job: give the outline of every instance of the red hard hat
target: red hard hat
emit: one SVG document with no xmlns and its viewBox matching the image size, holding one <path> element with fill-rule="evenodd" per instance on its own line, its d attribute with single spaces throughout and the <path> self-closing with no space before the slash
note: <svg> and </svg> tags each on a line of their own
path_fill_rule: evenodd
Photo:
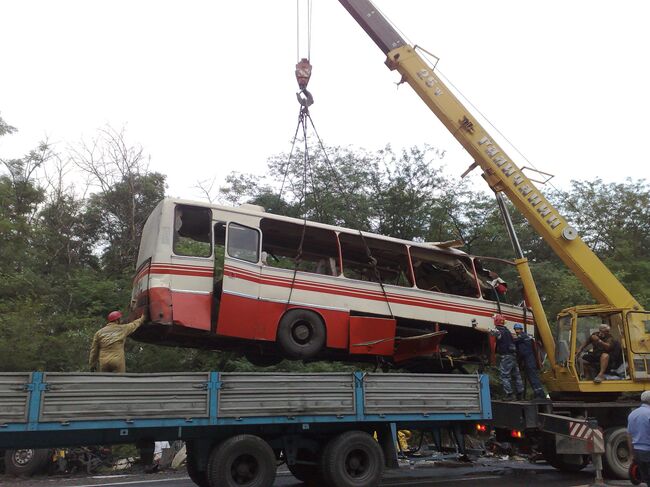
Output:
<svg viewBox="0 0 650 487">
<path fill-rule="evenodd" d="M 493 317 L 495 325 L 505 325 L 505 317 L 501 314 L 495 314 Z"/>
<path fill-rule="evenodd" d="M 113 311 L 109 313 L 107 318 L 109 323 L 110 322 L 116 321 L 118 320 L 122 317 L 122 313 L 119 311 Z"/>
</svg>

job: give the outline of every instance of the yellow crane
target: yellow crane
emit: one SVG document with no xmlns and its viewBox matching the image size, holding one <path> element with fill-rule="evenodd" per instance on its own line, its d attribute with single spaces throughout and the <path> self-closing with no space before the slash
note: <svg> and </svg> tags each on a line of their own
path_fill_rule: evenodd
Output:
<svg viewBox="0 0 650 487">
<path fill-rule="evenodd" d="M 598 304 L 571 307 L 560 312 L 555 327 L 551 327 L 546 318 L 527 260 L 524 256 L 506 212 L 504 216 L 516 254 L 515 262 L 525 289 L 526 296 L 534 314 L 538 334 L 546 350 L 551 367 L 543 376 L 544 383 L 554 397 L 579 396 L 583 393 L 610 395 L 640 391 L 650 388 L 650 316 L 581 238 L 578 233 L 558 212 L 514 161 L 452 92 L 415 47 L 408 44 L 369 0 L 339 0 L 386 56 L 386 65 L 400 73 L 403 82 L 408 83 L 451 133 L 471 155 L 475 161 L 469 169 L 480 168 L 483 177 L 497 196 L 500 206 L 505 210 L 500 194 L 505 194 L 515 206 L 589 291 Z M 612 332 L 622 345 L 622 365 L 619 378 L 597 383 L 582 376 L 577 355 L 583 343 L 600 324 L 609 324 Z"/>
</svg>

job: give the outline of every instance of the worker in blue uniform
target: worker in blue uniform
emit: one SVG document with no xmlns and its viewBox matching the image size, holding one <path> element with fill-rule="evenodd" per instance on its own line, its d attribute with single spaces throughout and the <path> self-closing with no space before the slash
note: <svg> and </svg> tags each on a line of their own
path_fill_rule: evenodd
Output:
<svg viewBox="0 0 650 487">
<path fill-rule="evenodd" d="M 505 396 L 505 400 L 523 399 L 523 383 L 517 363 L 516 358 L 516 347 L 511 333 L 505 325 L 505 317 L 500 314 L 493 315 L 495 329 L 487 330 L 481 329 L 481 331 L 487 331 L 496 338 L 496 346 L 495 351 L 498 358 L 498 369 L 501 382 Z M 513 393 L 516 392 L 516 397 Z"/>
<path fill-rule="evenodd" d="M 630 413 L 628 417 L 628 446 L 633 455 L 634 460 L 638 466 L 640 481 L 650 485 L 650 391 L 644 391 L 641 395 L 641 406 Z"/>
<path fill-rule="evenodd" d="M 546 395 L 543 389 L 539 374 L 538 362 L 536 356 L 535 345 L 534 338 L 527 334 L 522 323 L 515 323 L 514 328 L 516 336 L 514 340 L 517 352 L 517 356 L 518 360 L 522 365 L 527 378 L 532 387 L 535 399 L 545 399 Z"/>
</svg>

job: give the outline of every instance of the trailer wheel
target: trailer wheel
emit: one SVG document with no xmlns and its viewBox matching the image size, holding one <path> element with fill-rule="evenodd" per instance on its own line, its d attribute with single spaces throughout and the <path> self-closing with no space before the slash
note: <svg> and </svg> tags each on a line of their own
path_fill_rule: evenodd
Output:
<svg viewBox="0 0 650 487">
<path fill-rule="evenodd" d="M 558 470 L 568 472 L 577 472 L 583 470 L 587 465 L 589 461 L 589 455 L 571 455 L 557 454 L 555 442 L 555 437 L 551 434 L 543 434 L 540 443 L 541 452 L 545 460 L 552 466 Z"/>
<path fill-rule="evenodd" d="M 296 309 L 287 311 L 280 321 L 277 334 L 277 342 L 281 349 L 289 356 L 296 359 L 308 359 L 313 357 L 324 348 L 326 338 L 326 333 L 325 326 L 320 316 L 310 310 Z"/>
<path fill-rule="evenodd" d="M 12 475 L 29 477 L 44 470 L 51 458 L 50 450 L 46 449 L 11 449 L 5 451 L 4 462 L 5 460 L 5 473 Z"/>
<path fill-rule="evenodd" d="M 232 437 L 213 448 L 208 461 L 208 479 L 210 487 L 272 487 L 276 473 L 276 457 L 270 446 L 262 439 L 253 435 L 238 435 Z"/>
<path fill-rule="evenodd" d="M 606 476 L 615 479 L 629 479 L 629 469 L 632 462 L 632 455 L 628 448 L 627 439 L 627 431 L 625 427 L 614 427 L 605 430 L 604 434 L 605 442 L 605 452 L 603 456 L 603 470 Z"/>
<path fill-rule="evenodd" d="M 384 456 L 381 448 L 370 434 L 360 431 L 350 431 L 337 436 L 328 443 L 321 456 L 321 472 L 326 485 L 334 487 L 373 487 L 379 484 L 384 465 Z"/>
<path fill-rule="evenodd" d="M 197 451 L 194 445 L 190 440 L 186 444 L 186 469 L 191 481 L 199 487 L 210 487 L 208 481 L 207 472 L 199 470 L 198 465 Z"/>
</svg>

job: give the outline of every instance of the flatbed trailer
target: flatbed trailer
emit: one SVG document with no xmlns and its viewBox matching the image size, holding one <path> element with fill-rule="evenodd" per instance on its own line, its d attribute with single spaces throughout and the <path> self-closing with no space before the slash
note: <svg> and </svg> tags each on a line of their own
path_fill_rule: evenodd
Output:
<svg viewBox="0 0 650 487">
<path fill-rule="evenodd" d="M 384 466 L 396 467 L 395 437 L 398 429 L 423 430 L 437 435 L 448 428 L 456 435 L 492 418 L 488 379 L 485 375 L 435 374 L 326 373 L 308 374 L 270 373 L 192 373 L 124 374 L 31 372 L 33 373 L 0 373 L 0 449 L 61 447 L 100 444 L 135 443 L 156 440 L 185 440 L 187 447 L 187 466 L 190 477 L 199 486 L 233 486 L 242 484 L 263 487 L 273 485 L 278 460 L 285 461 L 294 475 L 301 480 L 315 479 L 318 485 L 354 486 L 361 487 L 377 485 Z"/>
</svg>

